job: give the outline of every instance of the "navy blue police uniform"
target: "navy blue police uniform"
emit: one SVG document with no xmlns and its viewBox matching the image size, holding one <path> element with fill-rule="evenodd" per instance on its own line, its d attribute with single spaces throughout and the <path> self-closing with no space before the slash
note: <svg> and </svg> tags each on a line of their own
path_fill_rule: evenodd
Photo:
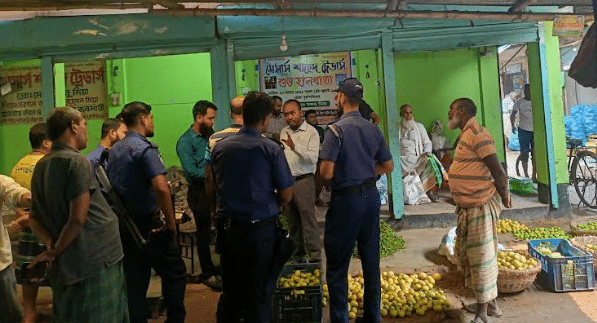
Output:
<svg viewBox="0 0 597 323">
<path fill-rule="evenodd" d="M 121 230 L 122 243 L 125 255 L 123 263 L 126 277 L 129 308 L 129 313 L 132 323 L 147 322 L 148 312 L 146 304 L 146 295 L 152 267 L 162 279 L 162 290 L 168 317 L 168 322 L 184 322 L 185 315 L 184 298 L 186 283 L 186 268 L 181 256 L 181 250 L 173 235 L 169 232 L 151 233 L 153 223 L 160 211 L 157 202 L 156 193 L 152 185 L 152 179 L 156 176 L 165 174 L 166 170 L 156 144 L 137 132 L 129 130 L 127 136 L 110 148 L 108 176 L 116 191 L 120 194 L 129 210 L 142 236 L 149 240 L 145 248 L 140 249 L 125 230 Z"/>
<path fill-rule="evenodd" d="M 356 240 L 363 270 L 365 287 L 363 319 L 367 322 L 380 322 L 380 316 L 379 227 L 380 198 L 376 186 L 375 165 L 392 159 L 382 134 L 378 127 L 362 118 L 358 111 L 343 114 L 340 120 L 329 126 L 326 132 L 321 155 L 321 160 L 335 163 L 330 205 L 326 215 L 324 243 L 327 260 L 327 281 L 330 298 L 330 314 L 331 322 L 348 322 L 347 297 L 347 274 L 353 246 Z"/>
<path fill-rule="evenodd" d="M 295 183 L 281 147 L 273 141 L 264 137 L 255 129 L 248 127 L 242 127 L 239 132 L 219 141 L 213 149 L 212 162 L 217 192 L 217 216 L 225 221 L 221 250 L 221 256 L 223 291 L 217 313 L 217 322 L 238 322 L 242 317 L 246 323 L 270 321 L 270 307 L 277 278 L 273 274 L 276 221 L 279 213 L 276 191 L 285 190 Z"/>
</svg>

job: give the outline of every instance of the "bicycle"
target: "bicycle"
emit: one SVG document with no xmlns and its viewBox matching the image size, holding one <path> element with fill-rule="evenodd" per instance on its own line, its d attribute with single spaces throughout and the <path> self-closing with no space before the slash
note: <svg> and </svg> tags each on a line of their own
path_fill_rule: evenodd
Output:
<svg viewBox="0 0 597 323">
<path fill-rule="evenodd" d="M 573 185 L 581 203 L 592 209 L 597 209 L 597 155 L 594 151 L 596 147 L 587 147 L 582 145 L 582 140 L 574 138 L 566 137 L 567 149 L 567 168 L 569 172 L 569 185 Z M 522 166 L 522 156 L 519 156 L 516 161 L 516 172 L 519 177 L 525 172 Z"/>
<path fill-rule="evenodd" d="M 590 208 L 597 209 L 597 154 L 594 152 L 596 147 L 590 147 L 582 146 L 582 140 L 573 138 L 567 138 L 569 179 L 570 184 L 573 185 L 581 202 Z"/>
</svg>

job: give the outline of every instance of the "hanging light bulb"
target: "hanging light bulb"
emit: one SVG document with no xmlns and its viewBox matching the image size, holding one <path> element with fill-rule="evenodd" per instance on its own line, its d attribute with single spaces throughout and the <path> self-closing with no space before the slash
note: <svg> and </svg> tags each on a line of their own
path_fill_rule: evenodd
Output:
<svg viewBox="0 0 597 323">
<path fill-rule="evenodd" d="M 287 43 L 285 34 L 282 34 L 281 39 L 280 48 L 279 46 L 280 50 L 284 52 L 288 50 L 288 45 Z"/>
</svg>

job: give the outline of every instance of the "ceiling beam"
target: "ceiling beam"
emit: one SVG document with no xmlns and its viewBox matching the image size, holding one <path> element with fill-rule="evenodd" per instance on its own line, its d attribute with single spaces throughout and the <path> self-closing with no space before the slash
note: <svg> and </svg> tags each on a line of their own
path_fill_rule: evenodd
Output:
<svg viewBox="0 0 597 323">
<path fill-rule="evenodd" d="M 183 9 L 185 8 L 184 5 L 180 4 L 175 1 L 169 0 L 156 0 L 152 1 L 152 4 L 157 4 L 163 7 L 170 9 Z"/>
<path fill-rule="evenodd" d="M 360 10 L 303 10 L 295 9 L 289 10 L 273 9 L 205 9 L 195 8 L 193 9 L 150 9 L 149 12 L 166 14 L 176 16 L 268 16 L 287 17 L 291 16 L 304 17 L 349 18 L 403 18 L 426 19 L 446 19 L 469 20 L 491 20 L 514 21 L 553 21 L 556 15 L 572 15 L 576 16 L 576 14 L 557 13 L 537 13 L 523 12 L 519 13 L 503 12 L 483 12 L 461 11 L 410 11 Z M 585 21 L 591 21 L 594 19 L 592 14 L 585 14 Z"/>
<path fill-rule="evenodd" d="M 534 1 L 532 0 L 517 0 L 508 11 L 509 12 L 521 12 L 529 5 Z"/>
<path fill-rule="evenodd" d="M 292 4 L 291 0 L 275 0 L 276 5 L 281 9 L 290 9 L 292 8 Z"/>
</svg>

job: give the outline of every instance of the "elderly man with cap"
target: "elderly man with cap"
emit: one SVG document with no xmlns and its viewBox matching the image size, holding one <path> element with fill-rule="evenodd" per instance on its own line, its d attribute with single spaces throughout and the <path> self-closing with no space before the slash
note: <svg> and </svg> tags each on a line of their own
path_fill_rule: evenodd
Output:
<svg viewBox="0 0 597 323">
<path fill-rule="evenodd" d="M 381 318 L 380 313 L 380 285 L 379 252 L 380 234 L 379 223 L 380 197 L 376 187 L 376 178 L 379 174 L 392 172 L 394 164 L 384 138 L 378 127 L 362 118 L 359 112 L 359 105 L 363 90 L 362 84 L 356 78 L 349 78 L 339 84 L 335 100 L 343 115 L 338 121 L 330 125 L 325 135 L 321 157 L 321 176 L 326 180 L 332 180 L 332 196 L 326 216 L 324 246 L 327 259 L 327 277 L 330 299 L 330 322 L 346 322 L 355 314 L 349 314 L 347 308 L 347 274 L 353 247 L 356 241 L 363 269 L 365 289 L 363 317 L 357 318 L 357 322 L 379 322 Z"/>
</svg>

